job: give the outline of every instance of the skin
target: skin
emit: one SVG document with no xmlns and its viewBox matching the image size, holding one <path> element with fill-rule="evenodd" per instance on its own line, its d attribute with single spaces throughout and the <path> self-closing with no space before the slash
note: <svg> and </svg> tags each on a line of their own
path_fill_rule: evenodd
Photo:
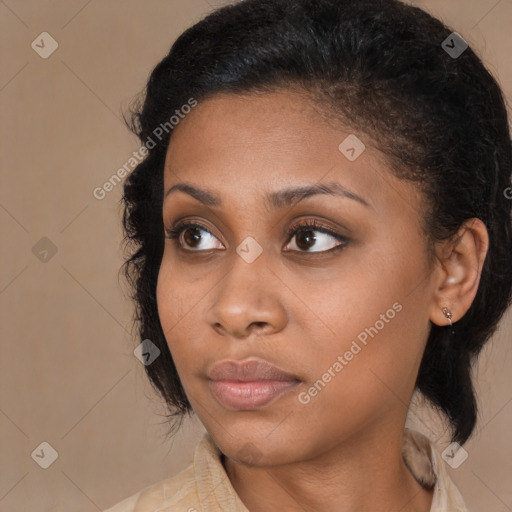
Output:
<svg viewBox="0 0 512 512">
<path fill-rule="evenodd" d="M 251 512 L 322 510 L 348 512 L 365 510 L 429 512 L 433 493 L 418 485 L 401 458 L 402 437 L 407 411 L 431 324 L 448 325 L 441 308 L 450 307 L 453 323 L 464 315 L 475 296 L 488 243 L 485 225 L 475 218 L 462 226 L 458 240 L 436 245 L 437 258 L 429 258 L 427 238 L 422 228 L 423 198 L 415 184 L 394 178 L 383 156 L 363 134 L 355 133 L 367 148 L 355 161 L 349 161 L 337 147 L 353 130 L 323 119 L 307 97 L 288 90 L 260 95 L 216 95 L 200 103 L 173 131 L 164 169 L 164 191 L 181 182 L 212 191 L 222 199 L 222 205 L 206 206 L 182 190 L 167 195 L 162 209 L 165 228 L 170 229 L 179 220 L 197 221 L 205 226 L 199 245 L 191 237 L 166 241 L 157 287 L 159 317 L 184 388 L 192 407 L 224 455 L 223 462 L 233 487 Z M 230 411 L 213 398 L 206 373 L 216 362 L 259 357 L 302 379 L 299 386 L 266 406 L 252 411 Z M 403 307 L 307 405 L 298 400 L 348 349 L 361 332 L 373 325 L 397 302 Z M 266 204 L 265 194 L 289 187 L 320 183 L 335 182 L 361 197 L 368 205 L 342 195 L 314 195 L 277 210 Z M 315 230 L 316 241 L 310 248 L 298 234 L 288 239 L 286 230 L 306 220 L 313 220 L 349 239 L 340 251 L 321 252 L 341 243 L 329 235 Z M 248 235 L 262 247 L 262 254 L 249 264 L 235 251 Z M 245 444 L 252 443 L 252 461 Z"/>
</svg>

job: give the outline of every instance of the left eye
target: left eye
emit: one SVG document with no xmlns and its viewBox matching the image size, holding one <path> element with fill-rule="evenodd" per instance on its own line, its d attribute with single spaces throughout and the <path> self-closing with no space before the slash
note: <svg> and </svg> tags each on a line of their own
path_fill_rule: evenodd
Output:
<svg viewBox="0 0 512 512">
<path fill-rule="evenodd" d="M 289 249 L 300 252 L 325 252 L 336 249 L 340 249 L 346 245 L 347 239 L 324 228 L 320 228 L 315 226 L 302 226 L 295 229 L 290 233 L 291 239 L 290 243 L 285 247 Z"/>
</svg>

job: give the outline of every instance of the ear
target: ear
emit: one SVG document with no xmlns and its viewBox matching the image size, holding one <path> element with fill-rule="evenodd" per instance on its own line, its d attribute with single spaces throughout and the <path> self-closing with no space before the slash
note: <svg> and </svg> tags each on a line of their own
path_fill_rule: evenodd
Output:
<svg viewBox="0 0 512 512">
<path fill-rule="evenodd" d="M 430 320 L 435 324 L 442 326 L 448 325 L 449 321 L 443 313 L 443 308 L 447 308 L 452 314 L 452 323 L 460 320 L 470 307 L 477 293 L 482 269 L 489 245 L 489 236 L 485 225 L 480 219 L 474 218 L 464 222 L 454 238 L 439 243 L 436 247 L 436 254 L 438 261 L 438 277 L 435 282 L 434 298 L 430 313 Z"/>
</svg>

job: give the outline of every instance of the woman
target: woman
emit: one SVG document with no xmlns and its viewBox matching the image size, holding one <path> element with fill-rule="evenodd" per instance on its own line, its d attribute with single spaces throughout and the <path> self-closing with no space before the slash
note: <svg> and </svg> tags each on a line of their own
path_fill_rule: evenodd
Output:
<svg viewBox="0 0 512 512">
<path fill-rule="evenodd" d="M 194 464 L 178 475 L 143 490 L 109 510 L 113 512 L 186 511 L 466 511 L 464 500 L 447 475 L 445 464 L 434 444 L 422 434 L 404 428 L 407 411 L 415 388 L 448 417 L 457 447 L 470 438 L 476 423 L 476 403 L 469 370 L 511 301 L 511 202 L 507 197 L 512 166 L 512 149 L 505 105 L 499 86 L 464 40 L 426 12 L 394 0 L 248 0 L 216 11 L 182 34 L 149 78 L 144 101 L 133 117 L 133 128 L 145 146 L 146 156 L 125 183 L 125 230 L 133 251 L 125 269 L 132 283 L 148 377 L 167 402 L 174 427 L 193 410 L 208 431 L 196 449 Z"/>
</svg>

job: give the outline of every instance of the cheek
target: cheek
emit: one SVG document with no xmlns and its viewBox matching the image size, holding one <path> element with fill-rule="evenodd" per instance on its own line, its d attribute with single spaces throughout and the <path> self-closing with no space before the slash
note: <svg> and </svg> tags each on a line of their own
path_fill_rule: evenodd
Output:
<svg viewBox="0 0 512 512">
<path fill-rule="evenodd" d="M 202 341 L 205 337 L 204 326 L 204 318 L 208 297 L 208 293 L 215 283 L 207 284 L 205 278 L 199 279 L 190 279 L 190 275 L 176 269 L 176 265 L 164 258 L 161 265 L 158 277 L 156 291 L 157 305 L 160 322 L 170 351 L 180 378 L 185 388 L 189 388 L 190 384 L 205 353 L 205 347 Z"/>
<path fill-rule="evenodd" d="M 376 308 L 376 319 L 353 318 L 345 322 L 338 321 L 340 331 L 344 322 L 351 330 L 346 329 L 347 336 L 342 334 L 331 344 L 310 352 L 310 359 L 312 367 L 308 381 L 301 390 L 302 394 L 297 399 L 296 411 L 304 424 L 308 424 L 310 430 L 322 431 L 323 443 L 332 443 L 341 436 L 349 437 L 365 426 L 386 416 L 391 411 L 401 411 L 404 415 L 408 407 L 423 349 L 421 338 L 423 334 L 407 316 L 407 306 L 395 304 L 392 314 L 385 308 Z M 384 320 L 380 319 L 379 314 L 384 314 Z"/>
<path fill-rule="evenodd" d="M 157 305 L 160 322 L 173 357 L 179 348 L 178 341 L 184 337 L 188 337 L 189 320 L 193 317 L 195 308 L 199 302 L 201 297 L 200 290 L 195 293 L 193 288 L 189 284 L 185 284 L 177 272 L 171 271 L 170 266 L 163 261 L 158 276 L 156 293 L 157 299 Z"/>
<path fill-rule="evenodd" d="M 329 386 L 333 393 L 332 398 L 342 395 L 349 401 L 355 398 L 354 407 L 360 401 L 394 393 L 406 400 L 420 362 L 428 332 L 428 267 L 425 252 L 411 249 L 407 251 L 396 243 L 382 246 L 382 250 L 360 255 L 351 264 L 329 280 L 329 293 L 319 293 L 318 286 L 308 286 L 305 296 L 311 298 L 325 325 L 329 326 L 330 336 L 320 346 L 316 346 L 312 365 L 315 371 L 310 374 L 311 381 L 321 379 L 330 368 L 337 376 Z M 342 363 L 337 359 L 341 355 Z"/>
<path fill-rule="evenodd" d="M 168 333 L 178 320 L 184 314 L 183 301 L 181 298 L 182 290 L 178 283 L 171 272 L 167 272 L 166 266 L 163 262 L 158 275 L 156 294 L 157 298 L 157 307 L 160 320 L 164 333 Z"/>
<path fill-rule="evenodd" d="M 328 337 L 345 341 L 357 338 L 360 333 L 363 340 L 365 330 L 370 329 L 374 332 L 375 328 L 381 333 L 390 331 L 390 325 L 396 328 L 409 313 L 398 313 L 397 309 L 408 309 L 412 303 L 417 308 L 422 297 L 412 292 L 422 284 L 428 274 L 421 260 L 422 254 L 413 254 L 396 246 L 383 244 L 379 247 L 375 246 L 367 250 L 355 250 L 350 254 L 343 255 L 338 266 L 314 281 L 291 273 L 282 277 L 286 283 L 294 283 L 293 291 L 299 295 L 304 305 L 312 312 L 306 316 L 316 323 Z M 313 325 L 302 324 L 303 329 L 311 329 Z M 304 322 L 298 315 L 297 322 Z"/>
</svg>

